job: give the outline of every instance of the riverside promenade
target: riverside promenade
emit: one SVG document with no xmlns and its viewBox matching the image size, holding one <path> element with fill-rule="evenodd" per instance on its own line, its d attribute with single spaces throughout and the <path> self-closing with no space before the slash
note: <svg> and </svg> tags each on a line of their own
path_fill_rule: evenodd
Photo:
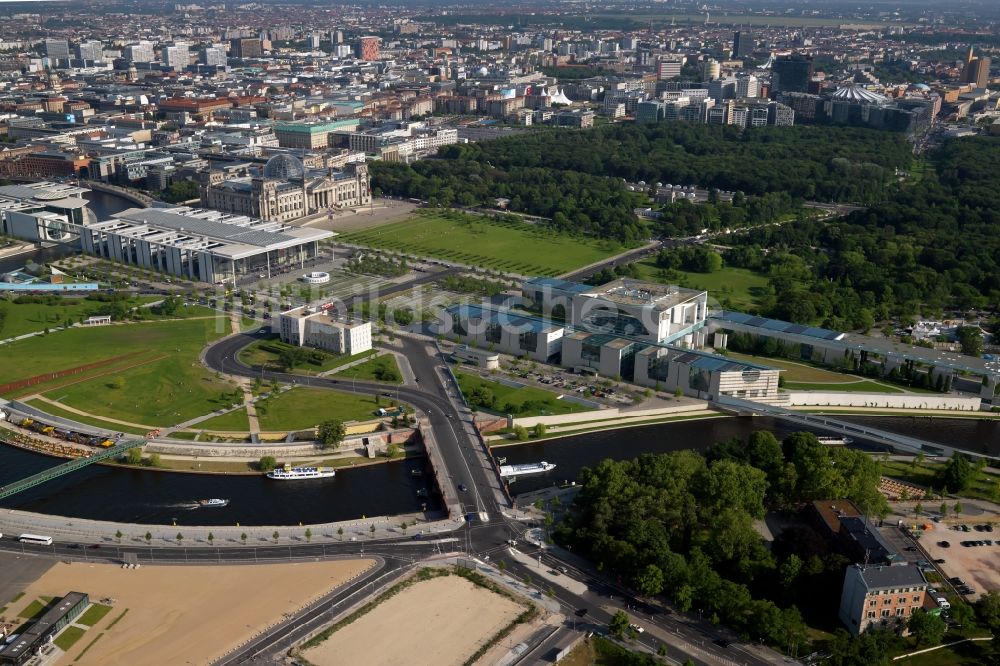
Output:
<svg viewBox="0 0 1000 666">
<path fill-rule="evenodd" d="M 412 539 L 417 535 L 439 538 L 462 527 L 465 523 L 461 516 L 452 519 L 441 517 L 429 520 L 422 514 L 407 514 L 395 516 L 374 516 L 353 520 L 309 525 L 227 526 L 157 525 L 103 521 L 35 513 L 4 508 L 0 513 L 0 533 L 7 536 L 29 533 L 51 536 L 56 542 L 105 545 L 140 548 L 145 546 L 182 548 L 266 545 L 291 545 L 352 542 L 359 544 L 369 541 L 391 539 Z"/>
</svg>

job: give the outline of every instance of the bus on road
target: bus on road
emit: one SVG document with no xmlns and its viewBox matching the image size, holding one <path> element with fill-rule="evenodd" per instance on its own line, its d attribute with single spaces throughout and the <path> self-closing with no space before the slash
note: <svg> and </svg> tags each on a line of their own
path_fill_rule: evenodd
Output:
<svg viewBox="0 0 1000 666">
<path fill-rule="evenodd" d="M 53 541 L 52 537 L 48 536 L 35 535 L 31 534 L 21 534 L 17 541 L 24 543 L 29 543 L 43 545 L 52 545 Z"/>
</svg>

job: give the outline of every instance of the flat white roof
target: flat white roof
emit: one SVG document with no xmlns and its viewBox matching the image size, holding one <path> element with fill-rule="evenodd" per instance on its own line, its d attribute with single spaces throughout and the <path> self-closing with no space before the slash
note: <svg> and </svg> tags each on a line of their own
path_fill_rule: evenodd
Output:
<svg viewBox="0 0 1000 666">
<path fill-rule="evenodd" d="M 239 259 L 265 252 L 303 245 L 335 236 L 331 231 L 299 227 L 216 211 L 184 207 L 169 208 L 131 209 L 119 213 L 109 220 L 91 224 L 88 228 L 168 246 L 201 251 L 229 259 Z"/>
</svg>

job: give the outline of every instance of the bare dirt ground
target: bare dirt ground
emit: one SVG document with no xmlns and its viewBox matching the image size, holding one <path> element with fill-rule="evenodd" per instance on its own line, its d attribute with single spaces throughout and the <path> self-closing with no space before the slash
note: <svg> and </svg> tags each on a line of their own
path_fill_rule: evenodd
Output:
<svg viewBox="0 0 1000 666">
<path fill-rule="evenodd" d="M 340 629 L 321 644 L 302 653 L 303 657 L 316 666 L 340 666 L 346 664 L 363 664 L 375 666 L 444 666 L 463 663 L 486 641 L 520 614 L 524 608 L 514 601 L 484 589 L 459 576 L 450 575 L 419 582 L 404 590 L 352 623 Z"/>
<path fill-rule="evenodd" d="M 115 565 L 59 562 L 27 588 L 23 602 L 43 595 L 62 596 L 71 591 L 87 592 L 93 602 L 108 597 L 115 600 L 112 610 L 83 636 L 58 663 L 101 666 L 172 666 L 178 664 L 206 664 L 246 641 L 249 637 L 281 619 L 283 614 L 293 612 L 371 567 L 374 563 L 370 559 L 292 564 L 229 566 L 145 566 L 136 570 L 124 570 Z M 103 632 L 80 659 L 80 653 Z"/>
</svg>

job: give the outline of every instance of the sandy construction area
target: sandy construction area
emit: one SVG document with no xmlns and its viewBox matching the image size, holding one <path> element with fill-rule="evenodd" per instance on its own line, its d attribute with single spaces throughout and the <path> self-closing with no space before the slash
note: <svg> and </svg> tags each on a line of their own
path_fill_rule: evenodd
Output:
<svg viewBox="0 0 1000 666">
<path fill-rule="evenodd" d="M 302 653 L 303 657 L 316 666 L 341 666 L 347 664 L 363 664 L 375 666 L 444 666 L 463 663 L 486 641 L 507 625 L 523 611 L 523 607 L 511 600 L 482 588 L 459 576 L 450 575 L 419 582 L 386 601 L 354 622 L 342 628 L 321 644 Z"/>
<path fill-rule="evenodd" d="M 112 611 L 87 632 L 58 663 L 69 664 L 101 633 L 105 632 L 76 664 L 110 666 L 206 664 L 247 640 L 251 635 L 280 620 L 283 613 L 294 611 L 374 565 L 370 559 L 292 564 L 229 566 L 145 566 L 137 570 L 124 570 L 115 565 L 59 562 L 27 589 L 25 599 L 44 595 L 61 596 L 70 591 L 87 592 L 93 602 L 109 596 L 116 600 Z M 127 612 L 111 629 L 107 628 L 126 608 Z"/>
</svg>

